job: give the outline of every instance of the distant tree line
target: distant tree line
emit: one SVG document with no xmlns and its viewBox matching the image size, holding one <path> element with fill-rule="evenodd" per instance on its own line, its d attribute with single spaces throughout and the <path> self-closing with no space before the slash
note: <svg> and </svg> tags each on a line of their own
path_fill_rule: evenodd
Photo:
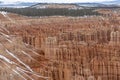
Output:
<svg viewBox="0 0 120 80">
<path fill-rule="evenodd" d="M 5 11 L 13 13 L 15 13 L 27 16 L 52 16 L 56 15 L 67 16 L 77 16 L 92 15 L 101 15 L 97 12 L 93 11 L 95 9 L 56 9 L 58 8 L 54 9 L 50 8 L 43 9 L 29 8 L 0 8 L 0 11 Z"/>
</svg>

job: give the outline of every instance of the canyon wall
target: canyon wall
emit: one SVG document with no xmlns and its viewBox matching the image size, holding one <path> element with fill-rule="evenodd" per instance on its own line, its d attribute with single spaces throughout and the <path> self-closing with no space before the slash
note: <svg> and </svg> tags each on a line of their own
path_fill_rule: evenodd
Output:
<svg viewBox="0 0 120 80">
<path fill-rule="evenodd" d="M 24 24 L 19 25 L 15 24 L 13 25 L 7 23 L 7 26 L 11 26 L 6 28 L 10 31 L 9 35 L 16 35 L 14 36 L 19 37 L 19 39 L 23 44 L 28 48 L 27 53 L 31 55 L 36 61 L 32 60 L 28 58 L 24 59 L 25 57 L 22 59 L 27 63 L 28 63 L 31 68 L 36 72 L 44 76 L 48 77 L 48 78 L 44 80 L 119 80 L 120 78 L 120 27 L 119 16 L 109 16 L 109 15 L 105 17 L 101 16 L 80 17 L 73 18 L 75 17 L 52 17 L 36 19 L 29 19 L 25 22 L 21 20 L 19 21 Z M 37 78 L 35 76 L 35 80 L 43 80 L 45 79 Z M 19 50 L 25 50 L 26 52 L 26 47 L 21 47 L 23 48 Z M 32 54 L 35 53 L 39 54 L 39 56 Z M 17 52 L 19 48 L 16 47 Z M 113 22 L 117 20 L 117 23 Z"/>
</svg>

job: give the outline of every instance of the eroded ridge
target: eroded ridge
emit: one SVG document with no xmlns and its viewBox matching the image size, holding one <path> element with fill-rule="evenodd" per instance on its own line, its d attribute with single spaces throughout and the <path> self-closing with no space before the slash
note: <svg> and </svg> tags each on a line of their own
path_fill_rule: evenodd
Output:
<svg viewBox="0 0 120 80">
<path fill-rule="evenodd" d="M 49 77 L 44 73 L 48 72 L 44 69 L 49 68 L 46 66 L 46 62 L 48 62 L 48 59 L 47 59 L 43 56 L 39 53 L 43 53 L 42 51 L 36 52 L 35 49 L 32 48 L 28 46 L 23 43 L 21 37 L 16 36 L 14 35 L 10 35 L 8 30 L 4 27 L 4 29 L 2 24 L 0 27 L 0 80 L 47 80 Z M 40 72 L 39 73 L 34 70 L 35 67 L 39 67 Z"/>
</svg>

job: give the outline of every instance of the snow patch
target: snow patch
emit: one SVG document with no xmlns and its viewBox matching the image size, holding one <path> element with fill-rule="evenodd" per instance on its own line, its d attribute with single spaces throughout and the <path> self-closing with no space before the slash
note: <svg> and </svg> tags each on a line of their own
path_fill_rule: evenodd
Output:
<svg viewBox="0 0 120 80">
<path fill-rule="evenodd" d="M 0 59 L 2 59 L 7 62 L 11 64 L 13 64 L 15 63 L 11 61 L 4 56 L 2 55 L 0 55 Z"/>
<path fill-rule="evenodd" d="M 12 53 L 6 49 L 6 52 L 16 59 L 16 60 L 22 64 L 29 70 L 32 72 L 33 72 L 31 68 L 27 65 L 24 63 L 17 57 Z"/>
</svg>

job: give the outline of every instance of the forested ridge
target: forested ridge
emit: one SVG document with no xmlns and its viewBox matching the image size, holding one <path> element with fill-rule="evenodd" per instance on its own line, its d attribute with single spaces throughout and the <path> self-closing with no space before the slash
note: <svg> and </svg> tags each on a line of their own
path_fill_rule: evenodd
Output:
<svg viewBox="0 0 120 80">
<path fill-rule="evenodd" d="M 26 16 L 52 16 L 56 15 L 63 16 L 77 16 L 92 15 L 101 15 L 99 13 L 94 11 L 94 9 L 61 9 L 55 8 L 57 9 L 47 8 L 43 9 L 29 8 L 1 8 L 0 11 L 4 11 L 8 12 L 15 13 Z"/>
</svg>

